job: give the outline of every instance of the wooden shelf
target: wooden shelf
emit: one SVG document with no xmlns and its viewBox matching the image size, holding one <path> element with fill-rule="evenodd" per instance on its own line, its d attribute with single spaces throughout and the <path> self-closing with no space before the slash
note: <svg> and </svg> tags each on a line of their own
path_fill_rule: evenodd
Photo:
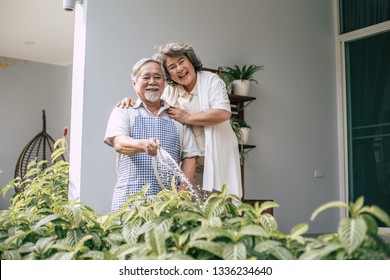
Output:
<svg viewBox="0 0 390 280">
<path fill-rule="evenodd" d="M 232 116 L 238 117 L 240 119 L 244 119 L 244 109 L 251 103 L 256 100 L 256 97 L 248 96 L 237 95 L 233 93 L 229 93 L 228 96 L 231 106 L 231 110 Z M 254 145 L 249 145 L 247 144 L 243 145 L 239 144 L 239 151 L 246 153 L 257 147 Z M 202 70 L 208 71 L 219 74 L 224 72 L 222 66 L 217 69 L 207 68 L 203 68 Z M 245 198 L 244 177 L 244 165 L 241 165 L 242 183 L 242 190 Z M 243 201 L 252 204 L 256 202 L 263 202 L 267 200 L 245 200 Z M 272 209 L 265 211 L 273 215 Z"/>
<path fill-rule="evenodd" d="M 229 99 L 233 104 L 242 103 L 243 103 L 256 100 L 256 97 L 249 96 L 245 96 L 232 94 L 228 94 L 229 98 Z"/>
<path fill-rule="evenodd" d="M 243 146 L 243 149 L 251 149 L 256 148 L 256 145 L 250 145 L 246 144 L 242 145 L 239 144 L 239 146 Z"/>
<path fill-rule="evenodd" d="M 232 113 L 235 113 L 239 115 L 242 113 L 243 113 L 244 108 L 257 99 L 255 97 L 247 96 L 243 96 L 232 94 L 228 94 L 229 99 L 232 106 Z M 243 118 L 243 116 L 240 116 L 240 118 Z"/>
</svg>

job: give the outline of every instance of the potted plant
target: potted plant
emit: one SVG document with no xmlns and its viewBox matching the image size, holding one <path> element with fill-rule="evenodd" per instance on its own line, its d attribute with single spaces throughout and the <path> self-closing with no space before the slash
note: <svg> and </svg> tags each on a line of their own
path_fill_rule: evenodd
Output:
<svg viewBox="0 0 390 280">
<path fill-rule="evenodd" d="M 250 133 L 251 126 L 247 124 L 247 122 L 243 119 L 233 116 L 231 119 L 231 123 L 234 131 L 235 131 L 239 144 L 247 144 L 249 136 L 249 131 Z"/>
<path fill-rule="evenodd" d="M 250 87 L 250 81 L 254 82 L 258 85 L 258 81 L 253 78 L 254 73 L 255 73 L 260 70 L 264 70 L 264 66 L 260 66 L 251 64 L 253 65 L 245 65 L 241 67 L 237 66 L 239 65 L 234 65 L 234 67 L 224 67 L 224 72 L 229 75 L 233 78 L 233 93 L 239 95 L 248 95 Z"/>
<path fill-rule="evenodd" d="M 232 93 L 233 84 L 233 80 L 234 80 L 232 76 L 225 72 L 219 72 L 218 75 L 225 83 L 228 95 Z"/>
<path fill-rule="evenodd" d="M 247 124 L 245 120 L 237 117 L 238 116 L 233 116 L 230 120 L 232 128 L 235 133 L 238 140 L 240 153 L 240 160 L 241 164 L 243 164 L 245 160 L 246 156 L 246 153 L 243 147 L 243 145 L 247 144 L 251 127 L 251 126 Z"/>
</svg>

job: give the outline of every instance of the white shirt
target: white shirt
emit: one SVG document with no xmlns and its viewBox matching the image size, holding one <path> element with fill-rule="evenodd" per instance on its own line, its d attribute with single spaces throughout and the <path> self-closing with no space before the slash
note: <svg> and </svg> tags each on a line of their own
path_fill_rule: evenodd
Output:
<svg viewBox="0 0 390 280">
<path fill-rule="evenodd" d="M 122 135 L 126 135 L 131 136 L 131 130 L 135 120 L 135 117 L 139 114 L 143 117 L 155 117 L 146 107 L 142 101 L 138 99 L 133 107 L 130 106 L 128 109 L 118 108 L 114 108 L 110 116 L 107 127 L 104 142 L 112 147 L 112 139 L 117 136 Z M 166 111 L 170 106 L 162 100 L 162 105 L 158 112 L 157 116 L 164 119 L 169 119 L 173 121 L 177 128 L 181 142 L 181 159 L 183 159 L 200 155 L 199 149 L 196 144 L 195 138 L 191 129 L 188 125 L 184 125 L 170 118 Z"/>
<path fill-rule="evenodd" d="M 197 137 L 204 137 L 204 141 L 197 139 L 201 151 L 204 151 L 205 159 L 203 182 L 203 189 L 209 191 L 216 190 L 220 191 L 224 183 L 228 185 L 228 193 L 232 193 L 241 198 L 242 194 L 241 169 L 237 138 L 233 131 L 229 120 L 219 124 L 204 127 L 204 134 Z M 231 112 L 230 102 L 227 93 L 225 84 L 219 76 L 213 73 L 206 71 L 197 71 L 197 80 L 194 92 L 198 94 L 198 102 L 191 104 L 191 111 L 195 113 L 212 109 L 222 109 Z M 171 105 L 182 108 L 179 99 L 183 95 L 182 91 L 185 90 L 180 86 L 167 86 L 164 91 L 162 98 Z"/>
</svg>

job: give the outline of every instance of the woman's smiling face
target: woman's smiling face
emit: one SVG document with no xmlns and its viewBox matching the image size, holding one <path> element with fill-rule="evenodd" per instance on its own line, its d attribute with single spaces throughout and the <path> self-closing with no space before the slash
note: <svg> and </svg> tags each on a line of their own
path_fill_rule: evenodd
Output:
<svg viewBox="0 0 390 280">
<path fill-rule="evenodd" d="M 190 93 L 196 83 L 196 73 L 195 69 L 193 65 L 186 55 L 180 55 L 173 57 L 167 57 L 165 64 L 170 76 L 172 80 L 179 84 L 183 85 L 184 89 Z"/>
</svg>

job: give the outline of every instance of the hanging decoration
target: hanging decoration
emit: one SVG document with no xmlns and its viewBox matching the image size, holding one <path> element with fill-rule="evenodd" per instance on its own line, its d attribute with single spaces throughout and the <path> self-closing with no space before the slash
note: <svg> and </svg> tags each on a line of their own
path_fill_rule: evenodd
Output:
<svg viewBox="0 0 390 280">
<path fill-rule="evenodd" d="M 42 110 L 43 127 L 42 131 L 35 136 L 25 147 L 20 155 L 16 165 L 14 177 L 24 178 L 27 172 L 29 163 L 34 160 L 41 161 L 48 161 L 40 166 L 44 169 L 50 166 L 55 163 L 50 161 L 51 155 L 55 151 L 54 145 L 55 141 L 46 131 L 46 119 L 45 110 Z M 62 154 L 57 160 L 65 160 L 65 158 Z M 24 189 L 15 189 L 16 192 L 20 192 Z M 64 130 L 64 137 L 66 137 L 67 131 Z"/>
</svg>

